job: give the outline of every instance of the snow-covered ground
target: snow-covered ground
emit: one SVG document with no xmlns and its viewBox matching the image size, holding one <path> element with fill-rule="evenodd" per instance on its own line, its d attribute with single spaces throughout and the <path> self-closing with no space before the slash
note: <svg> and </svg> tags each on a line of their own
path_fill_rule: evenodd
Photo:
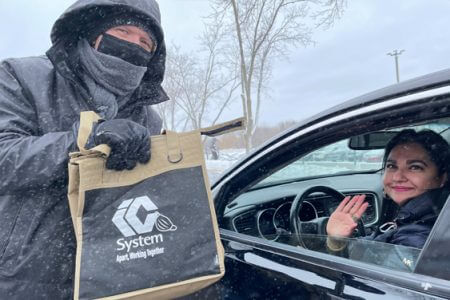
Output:
<svg viewBox="0 0 450 300">
<path fill-rule="evenodd" d="M 221 150 L 219 155 L 219 159 L 217 160 L 206 159 L 206 165 L 210 182 L 212 183 L 226 170 L 243 156 L 245 155 L 245 149 L 224 149 L 226 150 Z"/>
</svg>

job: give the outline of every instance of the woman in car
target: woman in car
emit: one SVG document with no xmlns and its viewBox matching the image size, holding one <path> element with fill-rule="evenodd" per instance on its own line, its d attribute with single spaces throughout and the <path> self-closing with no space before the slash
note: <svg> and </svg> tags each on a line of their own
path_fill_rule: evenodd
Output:
<svg viewBox="0 0 450 300">
<path fill-rule="evenodd" d="M 448 143 L 438 134 L 430 130 L 425 130 L 418 132 L 411 129 L 407 129 L 400 132 L 390 140 L 386 147 L 383 162 L 383 183 L 385 195 L 397 204 L 399 208 L 395 218 L 379 227 L 373 234 L 363 239 L 418 248 L 422 249 L 442 206 L 442 198 L 447 196 L 446 190 L 450 157 L 450 151 Z M 346 197 L 331 215 L 327 225 L 327 249 L 333 252 L 339 252 L 345 249 L 351 252 L 357 249 L 347 249 L 347 238 L 352 236 L 359 220 L 364 213 L 368 205 L 364 200 L 365 195 L 358 195 L 351 198 Z"/>
</svg>

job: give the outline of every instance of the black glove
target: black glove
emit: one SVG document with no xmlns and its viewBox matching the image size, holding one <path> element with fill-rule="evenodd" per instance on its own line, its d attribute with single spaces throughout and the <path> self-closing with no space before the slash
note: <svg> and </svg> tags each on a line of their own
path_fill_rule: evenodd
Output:
<svg viewBox="0 0 450 300">
<path fill-rule="evenodd" d="M 107 144 L 111 149 L 111 153 L 107 160 L 106 165 L 107 169 L 121 170 L 126 169 L 131 170 L 136 166 L 137 162 L 146 163 L 150 160 L 150 137 L 147 128 L 127 119 L 116 119 L 112 120 L 102 121 L 94 125 L 92 132 L 88 139 L 86 146 L 88 149 L 101 144 Z"/>
</svg>

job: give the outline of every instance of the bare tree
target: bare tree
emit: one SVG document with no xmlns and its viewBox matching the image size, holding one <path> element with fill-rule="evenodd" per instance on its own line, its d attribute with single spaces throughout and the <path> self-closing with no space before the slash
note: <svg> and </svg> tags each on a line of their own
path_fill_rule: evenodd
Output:
<svg viewBox="0 0 450 300">
<path fill-rule="evenodd" d="M 179 99 L 182 97 L 183 93 L 182 85 L 178 84 L 181 80 L 179 70 L 183 70 L 189 67 L 183 64 L 184 60 L 179 48 L 179 47 L 173 45 L 167 57 L 166 69 L 166 73 L 163 85 L 171 100 L 159 104 L 157 108 L 163 121 L 163 128 L 171 130 L 175 130 L 178 129 L 182 131 L 186 129 L 188 122 L 186 115 L 181 111 L 177 104 L 178 103 L 172 99 Z"/>
<path fill-rule="evenodd" d="M 159 106 L 160 112 L 169 128 L 177 128 L 183 130 L 190 128 L 196 129 L 201 127 L 215 124 L 231 101 L 233 100 L 234 92 L 239 86 L 239 80 L 233 65 L 228 62 L 221 54 L 223 45 L 222 41 L 225 34 L 222 30 L 222 24 L 220 20 L 216 20 L 213 24 L 206 25 L 203 34 L 200 38 L 201 46 L 199 53 L 204 55 L 198 55 L 194 53 L 183 53 L 179 47 L 173 46 L 167 55 L 167 74 L 165 79 L 164 86 L 172 100 Z"/>
<path fill-rule="evenodd" d="M 247 126 L 245 134 L 245 141 L 247 152 L 252 146 L 252 139 L 258 120 L 264 93 L 271 76 L 272 64 L 276 59 L 287 56 L 290 46 L 306 46 L 312 43 L 313 28 L 331 26 L 342 14 L 346 0 L 245 0 L 241 1 L 231 0 L 214 0 L 212 5 L 214 12 L 210 17 L 212 25 L 220 19 L 222 30 L 231 34 L 230 39 L 230 52 L 226 54 L 229 59 L 234 59 L 239 68 L 242 106 L 244 115 L 247 120 Z"/>
</svg>

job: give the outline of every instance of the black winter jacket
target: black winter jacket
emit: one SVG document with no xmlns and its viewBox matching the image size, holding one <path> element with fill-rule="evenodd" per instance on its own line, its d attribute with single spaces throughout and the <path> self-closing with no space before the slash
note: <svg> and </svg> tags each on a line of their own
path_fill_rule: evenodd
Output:
<svg viewBox="0 0 450 300">
<path fill-rule="evenodd" d="M 421 249 L 425 243 L 437 218 L 440 209 L 438 203 L 438 198 L 443 194 L 441 189 L 434 189 L 436 190 L 431 190 L 410 200 L 404 205 L 400 207 L 396 217 L 392 222 L 396 224 L 396 228 L 382 233 L 379 231 L 374 235 L 366 239 L 377 241 L 406 246 L 413 247 Z"/>
<path fill-rule="evenodd" d="M 81 111 L 97 109 L 93 99 L 78 79 L 73 51 L 78 32 L 105 15 L 124 12 L 138 15 L 154 28 L 159 46 L 153 59 L 148 66 L 149 70 L 128 103 L 118 113 L 117 118 L 128 118 L 148 128 L 151 134 L 158 134 L 161 129 L 161 119 L 149 105 L 168 100 L 161 86 L 164 71 L 165 51 L 158 6 L 154 0 L 92 0 L 80 0 L 73 5 L 56 22 L 52 31 L 53 46 L 46 56 L 4 60 L 0 65 L 0 252 L 0 299 L 71 299 L 72 295 L 75 249 L 75 239 L 67 199 L 67 175 L 68 153 L 76 149 L 72 126 L 78 120 Z"/>
</svg>

